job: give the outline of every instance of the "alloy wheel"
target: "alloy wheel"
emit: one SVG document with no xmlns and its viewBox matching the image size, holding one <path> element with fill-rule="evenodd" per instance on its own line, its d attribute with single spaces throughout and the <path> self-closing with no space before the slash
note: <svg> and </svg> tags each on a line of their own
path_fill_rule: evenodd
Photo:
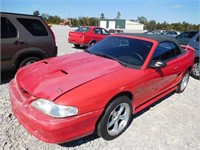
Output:
<svg viewBox="0 0 200 150">
<path fill-rule="evenodd" d="M 130 109 L 129 105 L 126 103 L 122 103 L 118 105 L 111 113 L 108 120 L 107 125 L 107 129 L 108 133 L 112 136 L 114 136 L 118 134 L 125 128 L 127 124 L 129 119 Z"/>
</svg>

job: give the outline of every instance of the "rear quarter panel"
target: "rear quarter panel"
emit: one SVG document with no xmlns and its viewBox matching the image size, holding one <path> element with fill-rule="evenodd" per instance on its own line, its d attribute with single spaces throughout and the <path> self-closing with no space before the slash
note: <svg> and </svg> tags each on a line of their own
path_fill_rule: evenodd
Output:
<svg viewBox="0 0 200 150">
<path fill-rule="evenodd" d="M 72 31 L 69 33 L 68 43 L 69 41 L 69 43 L 80 44 L 86 44 L 88 43 L 84 40 L 86 39 L 82 39 L 81 36 L 82 35 L 87 33 L 80 32 Z"/>
</svg>

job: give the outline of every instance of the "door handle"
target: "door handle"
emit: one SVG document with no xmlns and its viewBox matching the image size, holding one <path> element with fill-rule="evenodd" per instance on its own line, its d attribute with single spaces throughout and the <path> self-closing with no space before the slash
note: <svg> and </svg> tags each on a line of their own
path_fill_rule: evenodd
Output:
<svg viewBox="0 0 200 150">
<path fill-rule="evenodd" d="M 16 45 L 21 45 L 26 43 L 23 41 L 19 41 L 17 40 L 13 43 Z"/>
</svg>

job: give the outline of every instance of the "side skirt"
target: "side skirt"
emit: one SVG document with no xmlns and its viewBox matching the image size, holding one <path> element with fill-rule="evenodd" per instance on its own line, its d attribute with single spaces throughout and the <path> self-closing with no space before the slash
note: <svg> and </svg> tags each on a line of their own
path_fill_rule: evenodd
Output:
<svg viewBox="0 0 200 150">
<path fill-rule="evenodd" d="M 163 93 L 157 96 L 152 99 L 150 99 L 150 100 L 135 108 L 134 114 L 135 114 L 147 107 L 157 101 L 165 96 L 170 93 L 177 89 L 177 86 L 174 87 Z"/>
</svg>

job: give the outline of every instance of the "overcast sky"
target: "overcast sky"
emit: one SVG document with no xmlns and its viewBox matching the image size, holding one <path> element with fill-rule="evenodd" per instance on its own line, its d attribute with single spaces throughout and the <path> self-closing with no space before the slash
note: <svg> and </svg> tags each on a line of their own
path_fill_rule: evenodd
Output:
<svg viewBox="0 0 200 150">
<path fill-rule="evenodd" d="M 155 20 L 158 22 L 163 22 L 165 21 L 169 23 L 174 23 L 186 21 L 192 24 L 200 24 L 200 0 L 141 0 L 0 0 L 0 11 L 7 12 L 19 13 L 32 14 L 35 10 L 39 10 L 40 14 L 45 13 L 52 15 L 57 15 L 65 19 L 69 17 L 99 17 L 102 12 L 106 18 L 111 19 L 116 18 L 118 10 L 121 14 L 121 19 L 137 19 L 138 16 L 143 16 L 150 20 Z"/>
</svg>

